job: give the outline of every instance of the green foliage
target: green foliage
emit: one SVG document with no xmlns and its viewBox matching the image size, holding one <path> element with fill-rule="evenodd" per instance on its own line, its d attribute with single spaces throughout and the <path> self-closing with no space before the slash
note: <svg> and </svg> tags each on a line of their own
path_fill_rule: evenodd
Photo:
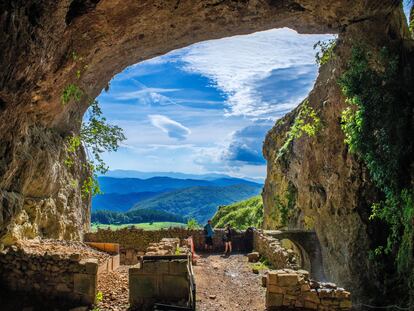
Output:
<svg viewBox="0 0 414 311">
<path fill-rule="evenodd" d="M 84 94 L 82 90 L 76 85 L 72 83 L 68 85 L 67 85 L 63 91 L 61 98 L 61 101 L 63 105 L 66 105 L 70 100 L 74 100 L 76 102 L 80 102 L 81 99 Z"/>
<path fill-rule="evenodd" d="M 87 122 L 82 123 L 80 134 L 80 138 L 87 150 L 91 152 L 91 160 L 93 164 L 93 171 L 102 173 L 103 174 L 107 172 L 108 168 L 101 157 L 101 154 L 106 151 L 108 152 L 115 151 L 118 149 L 120 142 L 126 139 L 121 128 L 115 125 L 108 124 L 105 117 L 102 116 L 102 112 L 97 101 L 96 100 L 91 103 L 89 111 L 89 117 Z"/>
<path fill-rule="evenodd" d="M 414 1 L 411 5 L 409 20 L 409 29 L 411 33 L 413 40 L 414 38 Z"/>
<path fill-rule="evenodd" d="M 126 140 L 121 128 L 117 126 L 108 124 L 103 116 L 100 108 L 97 100 L 91 101 L 89 112 L 89 118 L 87 122 L 82 123 L 79 135 L 74 135 L 68 138 L 67 143 L 67 151 L 69 155 L 64 162 L 70 169 L 74 164 L 74 159 L 82 143 L 90 153 L 87 169 L 90 175 L 85 179 L 81 187 L 82 195 L 85 198 L 101 193 L 96 173 L 99 172 L 105 174 L 108 169 L 103 160 L 101 154 L 106 151 L 116 151 L 121 141 Z M 63 91 L 61 98 L 62 104 L 66 104 L 70 101 L 80 102 L 84 92 L 76 84 L 70 83 Z M 83 58 L 79 56 L 74 50 L 71 56 L 73 61 L 77 62 L 76 77 L 78 80 L 80 78 L 84 69 L 87 69 L 87 65 L 83 64 Z"/>
<path fill-rule="evenodd" d="M 189 220 L 188 218 L 187 224 L 187 228 L 191 230 L 197 229 L 201 227 L 200 225 L 195 218 L 190 218 Z"/>
<path fill-rule="evenodd" d="M 103 293 L 100 291 L 98 291 L 96 295 L 96 299 L 95 299 L 97 303 L 101 302 L 103 299 Z"/>
<path fill-rule="evenodd" d="M 289 223 L 289 221 L 293 215 L 296 203 L 297 191 L 295 187 L 291 184 L 289 184 L 287 190 L 284 195 L 284 196 L 283 200 L 279 195 L 276 195 L 275 202 L 277 211 L 278 209 L 280 213 L 280 220 L 282 225 L 285 226 Z"/>
<path fill-rule="evenodd" d="M 294 140 L 299 138 L 305 133 L 310 137 L 314 137 L 317 133 L 321 127 L 321 123 L 320 119 L 317 115 L 313 108 L 308 105 L 309 103 L 307 99 L 301 104 L 298 113 L 290 129 L 286 134 L 286 140 L 282 147 L 278 151 L 277 159 L 283 158 L 289 149 Z"/>
<path fill-rule="evenodd" d="M 81 145 L 81 141 L 79 136 L 71 136 L 67 138 L 66 145 L 66 149 L 69 154 L 67 158 L 66 158 L 64 162 L 66 166 L 70 168 L 73 166 L 74 162 L 74 157 L 76 153 Z"/>
<path fill-rule="evenodd" d="M 232 228 L 243 230 L 249 227 L 254 227 L 261 228 L 263 221 L 263 206 L 262 197 L 258 195 L 243 201 L 238 202 L 233 204 L 224 206 L 220 206 L 217 212 L 212 219 L 212 225 L 219 228 L 224 228 L 226 224 L 230 224 Z"/>
<path fill-rule="evenodd" d="M 312 47 L 315 49 L 319 49 L 315 55 L 315 60 L 317 64 L 322 65 L 326 64 L 334 55 L 333 51 L 336 45 L 336 39 L 330 39 L 332 40 L 323 41 L 319 41 Z"/>
<path fill-rule="evenodd" d="M 82 197 L 85 199 L 90 198 L 88 197 L 92 196 L 103 193 L 100 190 L 99 184 L 97 180 L 97 176 L 95 175 L 91 176 L 88 176 L 84 181 L 81 188 Z"/>
<path fill-rule="evenodd" d="M 401 272 L 405 271 L 412 260 L 413 244 L 413 234 L 412 223 L 414 206 L 413 201 L 414 194 L 410 186 L 409 168 L 414 148 L 412 139 L 414 135 L 411 123 L 414 105 L 412 91 L 413 82 L 409 75 L 405 75 L 409 65 L 401 63 L 399 57 L 392 54 L 384 47 L 379 53 L 375 53 L 360 45 L 353 48 L 348 70 L 340 78 L 339 83 L 349 105 L 342 113 L 342 129 L 345 135 L 345 142 L 349 147 L 349 151 L 356 154 L 367 166 L 372 182 L 384 193 L 384 199 L 372 205 L 372 211 L 371 220 L 378 219 L 389 225 L 388 239 L 386 245 L 381 245 L 372 253 L 372 257 L 379 257 L 382 253 L 389 254 L 396 253 L 397 266 Z"/>
<path fill-rule="evenodd" d="M 260 262 L 255 263 L 252 263 L 251 266 L 252 269 L 255 269 L 259 271 L 264 270 L 270 270 L 272 267 L 271 263 L 264 257 L 262 256 L 259 261 Z"/>
</svg>

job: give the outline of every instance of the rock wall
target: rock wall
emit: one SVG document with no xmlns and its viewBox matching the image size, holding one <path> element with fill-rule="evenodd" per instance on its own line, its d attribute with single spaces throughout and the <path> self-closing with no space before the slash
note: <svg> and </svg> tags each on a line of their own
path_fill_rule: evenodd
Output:
<svg viewBox="0 0 414 311">
<path fill-rule="evenodd" d="M 278 153 L 286 139 L 286 135 L 298 114 L 299 107 L 277 122 L 275 126 L 267 135 L 264 145 L 263 152 L 267 162 L 267 175 L 263 195 L 265 213 L 264 226 L 268 230 L 282 227 L 279 203 L 287 205 L 286 199 L 289 188 L 295 191 L 294 206 L 289 212 L 289 221 L 286 225 L 290 228 L 314 229 L 321 243 L 324 267 L 327 278 L 349 289 L 355 294 L 353 298 L 366 302 L 376 298 L 383 299 L 377 294 L 383 291 L 377 274 L 375 264 L 369 260 L 369 252 L 375 240 L 383 236 L 384 230 L 369 220 L 371 203 L 379 200 L 379 195 L 371 183 L 366 169 L 347 149 L 341 127 L 341 113 L 347 105 L 337 82 L 346 67 L 352 47 L 355 43 L 362 43 L 377 51 L 384 45 L 406 49 L 405 55 L 412 55 L 412 42 L 407 39 L 408 35 L 401 11 L 397 10 L 382 18 L 367 19 L 345 27 L 339 34 L 333 57 L 329 62 L 321 67 L 313 89 L 308 96 L 307 105 L 315 110 L 323 125 L 314 138 L 305 134 L 293 141 L 284 158 L 278 158 Z"/>
</svg>

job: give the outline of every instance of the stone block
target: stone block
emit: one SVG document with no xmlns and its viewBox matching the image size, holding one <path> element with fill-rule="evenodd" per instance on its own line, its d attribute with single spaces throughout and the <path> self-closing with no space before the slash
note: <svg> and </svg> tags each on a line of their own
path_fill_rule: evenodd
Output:
<svg viewBox="0 0 414 311">
<path fill-rule="evenodd" d="M 294 304 L 295 308 L 303 309 L 302 308 L 304 307 L 304 301 L 300 299 L 296 299 Z"/>
<path fill-rule="evenodd" d="M 283 306 L 283 295 L 281 294 L 271 293 L 267 292 L 266 295 L 266 307 L 278 307 Z"/>
<path fill-rule="evenodd" d="M 111 260 L 111 259 L 107 260 L 106 260 L 98 266 L 97 272 L 96 272 L 98 275 L 102 273 L 106 272 L 110 270 L 109 265 L 112 265 Z"/>
<path fill-rule="evenodd" d="M 317 304 L 310 301 L 304 301 L 304 307 L 305 309 L 316 310 L 318 309 L 318 305 Z"/>
<path fill-rule="evenodd" d="M 253 263 L 258 262 L 260 258 L 260 254 L 257 252 L 252 252 L 248 254 L 247 253 L 248 261 L 248 262 L 252 262 Z"/>
<path fill-rule="evenodd" d="M 267 275 L 262 275 L 261 279 L 262 287 L 266 287 L 267 285 Z"/>
<path fill-rule="evenodd" d="M 351 300 L 348 299 L 340 301 L 339 306 L 342 309 L 350 309 L 352 308 L 352 304 Z"/>
<path fill-rule="evenodd" d="M 267 291 L 271 293 L 274 293 L 283 294 L 287 291 L 286 290 L 277 285 L 271 284 L 270 283 L 267 287 Z"/>
<path fill-rule="evenodd" d="M 159 292 L 161 298 L 167 301 L 171 300 L 175 301 L 180 300 L 188 300 L 189 292 L 190 290 L 188 282 L 185 276 L 169 275 L 162 276 L 162 280 L 159 285 L 160 287 L 160 294 Z"/>
<path fill-rule="evenodd" d="M 307 301 L 317 304 L 321 303 L 318 295 L 316 291 L 312 290 L 308 292 L 304 292 L 303 295 L 304 300 Z"/>
<path fill-rule="evenodd" d="M 289 287 L 298 285 L 298 275 L 294 273 L 289 273 L 284 274 L 278 274 L 277 277 L 277 284 L 281 286 L 284 286 Z"/>
<path fill-rule="evenodd" d="M 309 272 L 305 270 L 301 269 L 297 270 L 297 273 L 301 274 L 307 281 L 309 278 Z"/>
<path fill-rule="evenodd" d="M 267 284 L 269 284 L 276 285 L 277 283 L 277 272 L 275 271 L 269 271 L 267 277 Z"/>
<path fill-rule="evenodd" d="M 81 295 L 82 297 L 82 301 L 89 304 L 93 304 L 95 301 L 97 283 L 97 279 L 96 275 L 86 274 L 74 274 L 74 281 L 73 285 L 74 289 L 74 292 Z"/>
<path fill-rule="evenodd" d="M 168 274 L 169 272 L 169 261 L 144 261 L 142 264 L 142 268 L 141 268 L 143 273 L 156 274 Z"/>
<path fill-rule="evenodd" d="M 59 292 L 70 292 L 70 290 L 68 286 L 66 285 L 68 284 L 63 283 L 59 283 L 58 285 L 57 283 L 56 290 Z"/>
<path fill-rule="evenodd" d="M 90 258 L 83 260 L 79 263 L 85 266 L 86 272 L 87 274 L 91 274 L 96 275 L 98 271 L 98 259 L 94 258 Z"/>
<path fill-rule="evenodd" d="M 119 255 L 112 256 L 112 270 L 115 270 L 119 268 L 120 264 L 120 255 L 118 254 Z"/>
<path fill-rule="evenodd" d="M 301 292 L 306 292 L 310 291 L 310 285 L 308 283 L 304 283 L 306 284 L 301 285 Z"/>
<path fill-rule="evenodd" d="M 297 297 L 292 295 L 285 294 L 283 297 L 283 305 L 285 306 L 289 306 L 294 305 L 296 300 L 297 300 Z"/>
<path fill-rule="evenodd" d="M 133 303 L 141 298 L 150 298 L 157 297 L 158 293 L 157 281 L 156 276 L 141 274 L 129 274 L 129 294 L 130 302 Z"/>
<path fill-rule="evenodd" d="M 168 263 L 169 267 L 169 274 L 182 275 L 186 275 L 188 274 L 187 261 L 185 260 L 173 260 Z"/>
</svg>

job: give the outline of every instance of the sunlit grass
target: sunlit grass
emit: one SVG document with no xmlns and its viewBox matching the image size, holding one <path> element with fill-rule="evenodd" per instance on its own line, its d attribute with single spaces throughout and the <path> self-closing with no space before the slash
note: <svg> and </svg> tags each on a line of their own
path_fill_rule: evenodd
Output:
<svg viewBox="0 0 414 311">
<path fill-rule="evenodd" d="M 91 231 L 93 232 L 97 231 L 98 227 L 100 229 L 107 229 L 116 230 L 124 228 L 133 227 L 145 230 L 155 230 L 166 229 L 172 227 L 186 227 L 186 224 L 174 222 L 152 222 L 154 223 L 150 223 L 128 224 L 122 224 L 118 225 L 114 224 L 97 224 L 95 223 L 91 225 Z"/>
</svg>

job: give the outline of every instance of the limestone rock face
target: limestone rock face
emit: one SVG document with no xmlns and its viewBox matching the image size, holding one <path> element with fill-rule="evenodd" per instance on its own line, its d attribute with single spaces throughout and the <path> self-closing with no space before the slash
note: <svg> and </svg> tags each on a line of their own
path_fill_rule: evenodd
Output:
<svg viewBox="0 0 414 311">
<path fill-rule="evenodd" d="M 86 155 L 80 150 L 72 167 L 66 166 L 67 150 L 65 143 L 68 136 L 78 133 L 83 115 L 91 100 L 96 97 L 114 75 L 129 65 L 199 41 L 281 27 L 288 27 L 304 33 L 339 33 L 345 41 L 360 37 L 377 45 L 382 40 L 399 40 L 404 34 L 398 1 L 390 0 L 351 1 L 347 0 L 239 0 L 70 0 L 0 1 L 0 239 L 4 243 L 12 243 L 16 239 L 38 236 L 71 239 L 79 239 L 89 224 L 90 198 L 82 198 L 81 186 L 88 174 L 83 167 Z M 279 146 L 285 125 L 277 126 L 267 137 L 264 153 L 269 162 L 268 177 L 265 188 L 266 226 L 275 226 L 271 202 L 273 193 L 293 185 L 297 190 L 297 220 L 307 216 L 320 237 L 330 276 L 336 280 L 343 277 L 346 281 L 366 268 L 365 251 L 370 240 L 366 233 L 363 198 L 369 197 L 370 189 L 364 170 L 346 151 L 338 124 L 339 113 L 343 106 L 343 100 L 334 81 L 343 67 L 346 57 L 340 56 L 338 60 L 322 69 L 317 84 L 309 97 L 310 105 L 320 112 L 325 126 L 317 140 L 302 138 L 295 142 L 286 169 L 273 162 L 275 153 Z M 62 104 L 61 94 L 71 84 L 76 85 L 84 94 L 80 100 Z M 350 43 L 338 48 L 345 56 Z M 285 120 L 291 120 L 294 115 L 289 115 Z M 356 256 L 350 261 L 348 256 Z"/>
<path fill-rule="evenodd" d="M 320 68 L 319 75 L 313 89 L 308 96 L 308 106 L 312 107 L 321 120 L 322 127 L 313 138 L 305 134 L 293 141 L 283 160 L 277 157 L 280 150 L 286 140 L 286 136 L 298 114 L 300 106 L 277 122 L 273 129 L 268 132 L 263 148 L 263 152 L 267 161 L 267 176 L 263 192 L 265 214 L 264 225 L 266 229 L 275 229 L 286 225 L 291 228 L 314 229 L 321 243 L 324 269 L 327 278 L 349 289 L 355 294 L 354 299 L 367 302 L 374 297 L 372 293 L 382 292 L 382 284 L 375 283 L 375 268 L 369 258 L 369 252 L 375 238 L 382 235 L 383 228 L 376 228 L 369 219 L 371 212 L 370 206 L 379 199 L 379 194 L 370 181 L 369 174 L 366 169 L 347 149 L 341 127 L 341 113 L 347 106 L 337 82 L 347 65 L 354 42 L 362 42 L 374 48 L 382 47 L 385 43 L 398 45 L 407 34 L 397 10 L 384 19 L 371 19 L 350 25 L 340 32 L 334 54 L 331 60 Z M 276 207 L 279 202 L 287 204 L 285 199 L 289 186 L 296 190 L 294 208 L 289 211 L 289 222 L 282 225 L 280 209 Z M 413 56 L 413 45 L 405 46 L 408 55 Z"/>
</svg>

